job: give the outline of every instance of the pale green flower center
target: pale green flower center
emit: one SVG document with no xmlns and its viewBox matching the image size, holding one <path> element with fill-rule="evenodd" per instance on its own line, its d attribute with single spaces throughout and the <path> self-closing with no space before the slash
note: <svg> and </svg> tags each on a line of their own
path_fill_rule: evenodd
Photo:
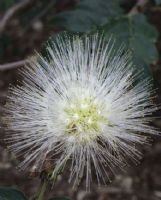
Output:
<svg viewBox="0 0 161 200">
<path fill-rule="evenodd" d="M 94 100 L 94 98 L 88 97 L 89 98 L 77 99 L 72 100 L 70 104 L 64 108 L 64 110 L 67 116 L 67 120 L 66 125 L 67 133 L 72 134 L 88 133 L 92 135 L 90 136 L 98 135 L 100 131 L 101 124 L 107 124 L 108 122 L 107 118 L 101 113 L 102 107 L 102 105 L 101 105 Z"/>
</svg>

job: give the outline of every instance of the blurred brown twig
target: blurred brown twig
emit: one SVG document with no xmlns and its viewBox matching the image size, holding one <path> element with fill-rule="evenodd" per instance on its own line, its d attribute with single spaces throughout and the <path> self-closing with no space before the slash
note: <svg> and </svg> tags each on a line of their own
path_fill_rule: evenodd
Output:
<svg viewBox="0 0 161 200">
<path fill-rule="evenodd" d="M 24 0 L 22 1 L 21 1 L 18 3 L 14 5 L 6 11 L 6 12 L 0 21 L 0 35 L 3 33 L 8 23 L 13 16 L 20 11 L 24 9 L 33 3 L 35 0 Z"/>
<path fill-rule="evenodd" d="M 23 0 L 12 7 L 5 13 L 0 22 L 0 35 L 4 32 L 7 25 L 10 19 L 19 12 L 26 8 L 36 1 L 38 0 Z M 138 0 L 136 4 L 134 6 L 129 12 L 128 15 L 131 16 L 132 16 L 138 13 L 143 12 L 148 2 L 148 0 Z M 24 65 L 26 64 L 26 60 L 19 60 L 21 61 L 11 62 L 13 63 L 1 64 L 0 67 L 0 71 L 8 70 L 23 66 Z M 24 29 L 23 31 L 25 32 L 33 23 L 41 18 L 52 8 L 55 3 L 55 1 L 53 0 L 54 1 L 50 1 L 46 8 L 44 8 L 43 12 L 42 12 L 34 18 L 33 19 Z"/>
<path fill-rule="evenodd" d="M 132 16 L 138 13 L 143 12 L 143 11 L 145 7 L 148 2 L 148 0 L 138 0 L 134 7 L 132 8 L 128 14 L 130 16 Z"/>
</svg>

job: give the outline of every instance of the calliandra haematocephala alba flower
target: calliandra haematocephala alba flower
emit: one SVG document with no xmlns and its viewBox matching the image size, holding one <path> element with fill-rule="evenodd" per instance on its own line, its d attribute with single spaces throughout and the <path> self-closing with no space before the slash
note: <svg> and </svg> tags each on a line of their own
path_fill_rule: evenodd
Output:
<svg viewBox="0 0 161 200">
<path fill-rule="evenodd" d="M 20 86 L 12 86 L 9 91 L 6 108 L 7 112 L 5 119 L 7 122 L 7 130 L 8 140 L 12 142 L 10 145 L 11 150 L 18 156 L 23 155 L 24 159 L 21 165 L 22 168 L 29 167 L 31 163 L 41 169 L 45 160 L 50 157 L 53 161 L 54 169 L 52 175 L 54 177 L 55 172 L 66 165 L 70 161 L 70 166 L 69 181 L 73 180 L 75 185 L 78 183 L 82 176 L 86 176 L 86 186 L 89 187 L 93 174 L 97 177 L 98 183 L 105 183 L 109 178 L 109 170 L 114 171 L 115 166 L 121 168 L 126 164 L 126 159 L 131 159 L 135 162 L 140 159 L 141 155 L 140 151 L 136 147 L 137 144 L 143 144 L 147 142 L 147 134 L 158 134 L 157 130 L 149 125 L 152 120 L 152 113 L 157 109 L 153 102 L 152 98 L 154 94 L 151 80 L 138 78 L 139 74 L 135 69 L 131 60 L 131 55 L 122 48 L 115 50 L 112 40 L 106 41 L 103 35 L 95 34 L 91 36 L 60 36 L 49 45 L 47 45 L 47 57 L 37 54 L 35 59 L 29 59 L 27 66 L 20 70 L 23 78 L 22 82 Z"/>
</svg>

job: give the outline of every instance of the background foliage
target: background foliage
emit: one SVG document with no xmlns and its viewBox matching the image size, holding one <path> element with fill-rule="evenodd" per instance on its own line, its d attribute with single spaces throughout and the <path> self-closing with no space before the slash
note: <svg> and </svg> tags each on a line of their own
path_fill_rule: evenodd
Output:
<svg viewBox="0 0 161 200">
<path fill-rule="evenodd" d="M 137 1 L 133 0 L 130 1 L 122 0 L 51 0 L 47 1 L 41 0 L 1 0 L 0 5 L 1 19 L 5 18 L 5 14 L 15 6 L 24 3 L 27 5 L 19 9 L 7 20 L 3 30 L 0 29 L 0 62 L 4 63 L 7 54 L 11 60 L 23 58 L 33 52 L 33 45 L 36 48 L 40 48 L 43 42 L 51 35 L 53 35 L 57 32 L 65 30 L 74 33 L 80 32 L 83 33 L 89 33 L 97 30 L 103 30 L 107 39 L 112 35 L 116 40 L 116 45 L 117 47 L 124 43 L 126 47 L 132 51 L 134 60 L 133 60 L 138 69 L 144 69 L 145 75 L 150 74 L 150 64 L 154 64 L 158 59 L 158 53 L 155 44 L 158 38 L 158 33 L 155 27 L 149 22 L 150 8 L 161 4 L 160 0 L 150 0 L 152 1 L 140 0 Z M 30 30 L 34 30 L 34 34 L 29 39 L 28 35 Z M 22 48 L 21 43 L 25 43 Z"/>
<path fill-rule="evenodd" d="M 3 73 L 8 73 L 8 70 L 16 68 L 24 64 L 26 57 L 30 56 L 36 48 L 38 51 L 43 49 L 43 43 L 51 36 L 55 37 L 58 32 L 67 31 L 73 34 L 79 33 L 83 35 L 87 33 L 92 34 L 99 31 L 104 34 L 107 41 L 112 36 L 115 40 L 115 47 L 119 48 L 122 43 L 131 51 L 133 56 L 133 61 L 137 70 L 144 72 L 141 78 L 143 78 L 151 76 L 151 66 L 156 66 L 159 59 L 159 53 L 156 44 L 159 38 L 159 33 L 152 21 L 152 15 L 156 12 L 161 12 L 161 0 L 47 0 L 0 0 L 0 77 L 3 77 Z M 4 188 L 0 188 L 0 200 L 10 200 L 14 199 L 19 200 L 24 200 L 28 199 L 23 193 L 15 189 L 2 187 Z M 52 198 L 49 200 L 67 200 L 69 198 L 61 197 L 59 198 Z M 138 198 L 146 200 L 147 198 Z M 1 79 L 0 81 L 0 88 L 1 86 Z M 156 197 L 154 200 L 158 200 Z"/>
</svg>

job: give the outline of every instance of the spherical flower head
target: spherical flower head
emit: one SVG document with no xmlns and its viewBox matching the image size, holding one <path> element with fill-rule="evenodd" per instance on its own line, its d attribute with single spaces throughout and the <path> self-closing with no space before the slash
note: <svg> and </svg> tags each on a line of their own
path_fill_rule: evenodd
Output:
<svg viewBox="0 0 161 200">
<path fill-rule="evenodd" d="M 149 126 L 152 112 L 156 110 L 152 100 L 153 90 L 149 79 L 141 80 L 140 72 L 136 72 L 132 63 L 130 53 L 123 48 L 115 50 L 112 40 L 106 41 L 103 35 L 95 34 L 96 35 L 81 37 L 78 36 L 70 37 L 66 35 L 57 37 L 51 44 L 47 46 L 47 58 L 38 54 L 35 58 L 29 59 L 27 66 L 22 69 L 23 80 L 21 86 L 11 87 L 8 97 L 6 109 L 8 114 L 5 118 L 7 122 L 9 134 L 9 138 L 12 142 L 10 146 L 13 152 L 24 157 L 21 167 L 27 167 L 33 164 L 41 169 L 44 163 L 48 159 L 53 159 L 53 164 L 55 167 L 52 173 L 52 177 L 65 166 L 67 162 L 71 163 L 69 180 L 73 180 L 76 185 L 82 177 L 86 174 L 86 186 L 89 187 L 92 177 L 92 172 L 94 170 L 99 184 L 102 180 L 105 183 L 110 177 L 109 168 L 113 173 L 116 167 L 122 168 L 126 162 L 126 157 L 136 161 L 140 158 L 141 154 L 135 144 L 142 144 L 146 142 L 146 134 L 157 134 L 156 130 Z"/>
</svg>

